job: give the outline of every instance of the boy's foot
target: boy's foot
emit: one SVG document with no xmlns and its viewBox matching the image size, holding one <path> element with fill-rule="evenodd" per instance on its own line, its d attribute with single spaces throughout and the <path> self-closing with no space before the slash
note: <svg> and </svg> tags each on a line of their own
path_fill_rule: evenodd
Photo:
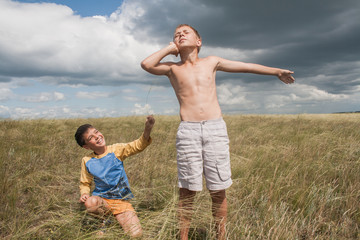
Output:
<svg viewBox="0 0 360 240">
<path fill-rule="evenodd" d="M 100 229 L 96 234 L 97 237 L 101 237 L 105 234 L 107 226 L 109 226 L 111 224 L 111 220 L 109 219 L 104 219 L 101 224 L 100 227 Z"/>
<path fill-rule="evenodd" d="M 102 238 L 104 236 L 105 232 L 106 231 L 100 230 L 96 233 L 96 238 Z"/>
</svg>

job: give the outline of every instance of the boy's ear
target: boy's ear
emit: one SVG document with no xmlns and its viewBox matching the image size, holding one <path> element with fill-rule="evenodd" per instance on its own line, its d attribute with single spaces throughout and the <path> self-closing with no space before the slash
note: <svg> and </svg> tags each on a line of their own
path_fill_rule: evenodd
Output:
<svg viewBox="0 0 360 240">
<path fill-rule="evenodd" d="M 85 144 L 86 145 L 81 146 L 84 148 L 88 150 L 90 150 L 90 147 L 89 146 Z"/>
<path fill-rule="evenodd" d="M 197 41 L 197 45 L 198 47 L 202 46 L 202 42 L 201 38 L 198 38 Z"/>
</svg>

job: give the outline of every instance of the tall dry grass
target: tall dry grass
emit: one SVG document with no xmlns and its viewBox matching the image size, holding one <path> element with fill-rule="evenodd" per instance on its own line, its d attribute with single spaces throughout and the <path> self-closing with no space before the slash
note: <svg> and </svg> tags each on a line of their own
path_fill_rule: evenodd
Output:
<svg viewBox="0 0 360 240">
<path fill-rule="evenodd" d="M 338 115 L 224 116 L 229 132 L 232 170 L 234 184 L 227 191 L 229 210 L 227 229 L 229 239 L 360 239 L 360 205 L 360 114 L 340 114 Z M 55 120 L 2 120 L 0 127 L 0 135 L 3 139 L 0 150 L 0 237 L 6 239 L 94 239 L 101 221 L 86 214 L 83 208 L 77 203 L 79 196 L 78 184 L 81 158 L 87 151 L 77 146 L 73 136 L 76 128 L 87 121 L 102 131 L 108 144 L 130 141 L 139 137 L 143 130 L 145 117 L 125 117 L 119 118 Z M 179 122 L 178 117 L 156 116 L 156 124 L 152 133 L 153 143 L 143 152 L 133 156 L 125 161 L 125 166 L 135 197 L 132 202 L 137 211 L 144 230 L 144 239 L 176 239 L 178 231 L 177 216 L 177 203 L 178 197 L 175 140 L 176 130 Z M 208 192 L 204 190 L 197 194 L 194 208 L 191 239 L 215 239 L 211 214 L 211 204 Z M 128 239 L 114 219 L 107 229 L 104 239 Z"/>
</svg>

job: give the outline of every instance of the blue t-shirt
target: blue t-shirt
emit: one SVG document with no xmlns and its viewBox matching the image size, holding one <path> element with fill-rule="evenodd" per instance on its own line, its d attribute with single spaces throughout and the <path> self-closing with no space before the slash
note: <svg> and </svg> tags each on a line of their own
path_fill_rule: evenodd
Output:
<svg viewBox="0 0 360 240">
<path fill-rule="evenodd" d="M 92 195 L 102 197 L 108 199 L 122 199 L 126 200 L 130 199 L 134 197 L 130 189 L 129 181 L 125 172 L 123 163 L 120 159 L 116 158 L 115 154 L 112 152 L 101 158 L 92 158 L 86 162 L 86 168 L 89 173 L 94 177 L 95 188 Z"/>
</svg>

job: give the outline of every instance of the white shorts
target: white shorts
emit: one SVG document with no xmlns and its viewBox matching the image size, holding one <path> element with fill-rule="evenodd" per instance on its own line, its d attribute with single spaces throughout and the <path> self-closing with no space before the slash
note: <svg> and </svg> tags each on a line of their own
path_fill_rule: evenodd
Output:
<svg viewBox="0 0 360 240">
<path fill-rule="evenodd" d="M 220 119 L 197 122 L 192 122 L 182 121 L 179 126 L 176 138 L 178 177 L 178 186 L 193 191 L 202 191 L 202 174 L 204 174 L 207 188 L 213 191 L 226 189 L 232 185 L 230 162 L 229 147 L 229 142 L 226 125 L 226 124 L 221 117 Z"/>
</svg>

